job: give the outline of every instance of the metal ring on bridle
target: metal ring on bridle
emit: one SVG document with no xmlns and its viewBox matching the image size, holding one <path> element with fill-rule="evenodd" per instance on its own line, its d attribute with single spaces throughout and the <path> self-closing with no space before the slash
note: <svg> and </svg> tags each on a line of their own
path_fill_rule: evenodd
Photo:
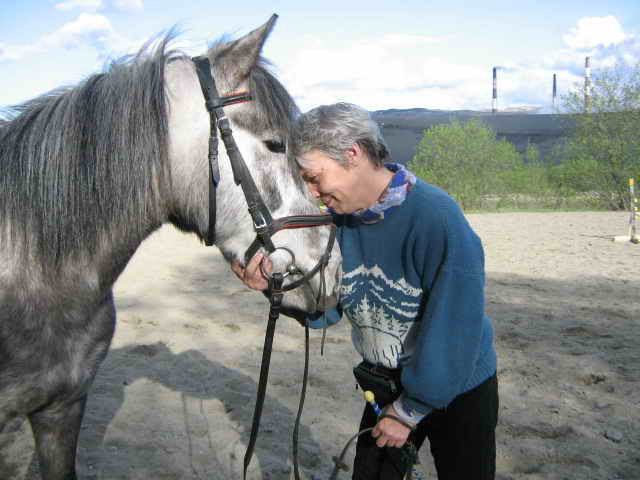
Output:
<svg viewBox="0 0 640 480">
<path fill-rule="evenodd" d="M 282 275 L 284 279 L 288 276 L 299 272 L 298 268 L 295 261 L 295 256 L 292 250 L 286 247 L 280 246 L 281 247 L 276 247 L 273 251 L 269 253 L 268 258 L 274 253 L 279 250 L 283 250 L 287 252 L 291 257 L 291 262 L 287 266 Z M 260 263 L 260 269 L 263 275 L 267 280 L 271 280 L 271 275 L 264 270 L 264 259 Z"/>
</svg>

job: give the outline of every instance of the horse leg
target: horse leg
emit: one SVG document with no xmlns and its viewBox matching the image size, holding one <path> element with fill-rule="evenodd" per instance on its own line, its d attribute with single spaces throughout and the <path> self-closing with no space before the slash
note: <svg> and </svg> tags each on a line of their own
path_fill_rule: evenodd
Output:
<svg viewBox="0 0 640 480">
<path fill-rule="evenodd" d="M 68 351 L 75 350 L 75 355 L 71 355 L 67 366 L 69 371 L 78 372 L 73 380 L 69 377 L 61 379 L 67 389 L 46 406 L 27 415 L 31 424 L 43 480 L 76 480 L 75 467 L 77 444 L 87 398 L 87 394 L 99 367 L 105 357 L 111 342 L 115 326 L 115 307 L 111 291 L 82 328 L 83 336 L 76 331 L 74 339 L 66 346 Z"/>
<path fill-rule="evenodd" d="M 44 480 L 76 480 L 75 463 L 78 437 L 83 416 L 87 397 L 86 394 L 79 399 L 69 404 L 51 406 L 33 413 L 28 416 L 32 429 L 38 454 L 41 475 Z"/>
</svg>

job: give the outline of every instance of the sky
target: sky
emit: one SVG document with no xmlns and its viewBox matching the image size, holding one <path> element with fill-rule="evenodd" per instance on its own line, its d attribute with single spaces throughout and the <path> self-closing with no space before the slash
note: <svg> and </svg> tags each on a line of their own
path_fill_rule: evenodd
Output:
<svg viewBox="0 0 640 480">
<path fill-rule="evenodd" d="M 529 107 L 543 113 L 551 109 L 553 73 L 557 75 L 559 97 L 583 83 L 585 56 L 590 56 L 592 71 L 640 62 L 640 0 L 521 0 L 517 2 L 497 0 L 395 0 L 323 0 L 259 0 L 227 1 L 203 0 L 0 0 L 0 107 L 13 106 L 57 87 L 72 85 L 105 68 L 109 61 L 137 50 L 146 41 L 176 26 L 181 32 L 174 45 L 193 55 L 204 53 L 208 44 L 224 35 L 235 39 L 261 25 L 275 12 L 280 16 L 262 54 L 273 63 L 273 70 L 304 111 L 318 105 L 344 101 L 355 103 L 371 111 L 392 108 L 463 109 L 490 110 L 492 98 L 492 67 L 498 67 L 498 109 Z"/>
</svg>

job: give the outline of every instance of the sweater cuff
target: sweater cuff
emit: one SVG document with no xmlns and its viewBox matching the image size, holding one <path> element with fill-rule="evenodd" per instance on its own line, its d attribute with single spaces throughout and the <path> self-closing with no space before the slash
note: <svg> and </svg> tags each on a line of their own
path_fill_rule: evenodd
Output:
<svg viewBox="0 0 640 480">
<path fill-rule="evenodd" d="M 430 410 L 424 413 L 420 412 L 413 409 L 407 405 L 404 401 L 403 395 L 402 395 L 393 402 L 393 407 L 396 412 L 400 418 L 406 422 L 411 424 L 416 425 L 425 417 L 432 411 Z"/>
</svg>

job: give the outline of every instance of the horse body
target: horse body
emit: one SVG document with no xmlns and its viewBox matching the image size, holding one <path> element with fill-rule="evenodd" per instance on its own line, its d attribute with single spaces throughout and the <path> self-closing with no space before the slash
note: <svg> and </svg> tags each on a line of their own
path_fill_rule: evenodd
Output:
<svg viewBox="0 0 640 480">
<path fill-rule="evenodd" d="M 60 268 L 58 276 L 48 275 L 41 271 L 39 276 L 32 270 L 9 275 L 4 271 L 0 282 L 0 427 L 17 415 L 27 415 L 31 423 L 41 464 L 41 472 L 44 479 L 74 478 L 76 442 L 87 394 L 100 364 L 107 353 L 115 328 L 115 308 L 110 284 L 93 269 L 72 268 Z"/>
<path fill-rule="evenodd" d="M 0 123 L 0 430 L 13 417 L 26 414 L 32 426 L 42 474 L 45 480 L 75 479 L 76 444 L 87 395 L 98 368 L 107 353 L 117 321 L 111 288 L 144 238 L 167 221 L 202 238 L 208 229 L 208 178 L 207 149 L 209 121 L 191 59 L 167 50 L 168 35 L 150 55 L 147 47 L 137 57 L 113 64 L 108 72 L 92 76 L 76 88 L 49 93 L 18 108 L 18 113 Z M 226 94 L 243 87 L 251 89 L 256 102 L 225 108 L 240 148 L 273 215 L 318 213 L 294 168 L 280 149 L 296 106 L 284 89 L 260 63 L 259 54 L 274 22 L 269 23 L 235 42 L 220 44 L 208 51 L 220 89 Z M 253 227 L 242 192 L 233 182 L 227 159 L 222 154 L 215 241 L 227 260 L 239 259 L 254 239 Z M 280 231 L 273 240 L 295 252 L 297 262 L 310 269 L 323 253 L 328 237 L 327 229 Z M 339 252 L 334 251 L 327 272 L 327 296 L 320 299 L 325 307 L 335 303 L 340 263 Z M 284 306 L 313 311 L 319 304 L 312 292 L 297 290 L 285 294 Z M 275 268 L 283 268 L 289 260 L 278 252 L 273 257 Z M 313 278 L 310 286 L 317 291 L 320 279 Z"/>
</svg>

